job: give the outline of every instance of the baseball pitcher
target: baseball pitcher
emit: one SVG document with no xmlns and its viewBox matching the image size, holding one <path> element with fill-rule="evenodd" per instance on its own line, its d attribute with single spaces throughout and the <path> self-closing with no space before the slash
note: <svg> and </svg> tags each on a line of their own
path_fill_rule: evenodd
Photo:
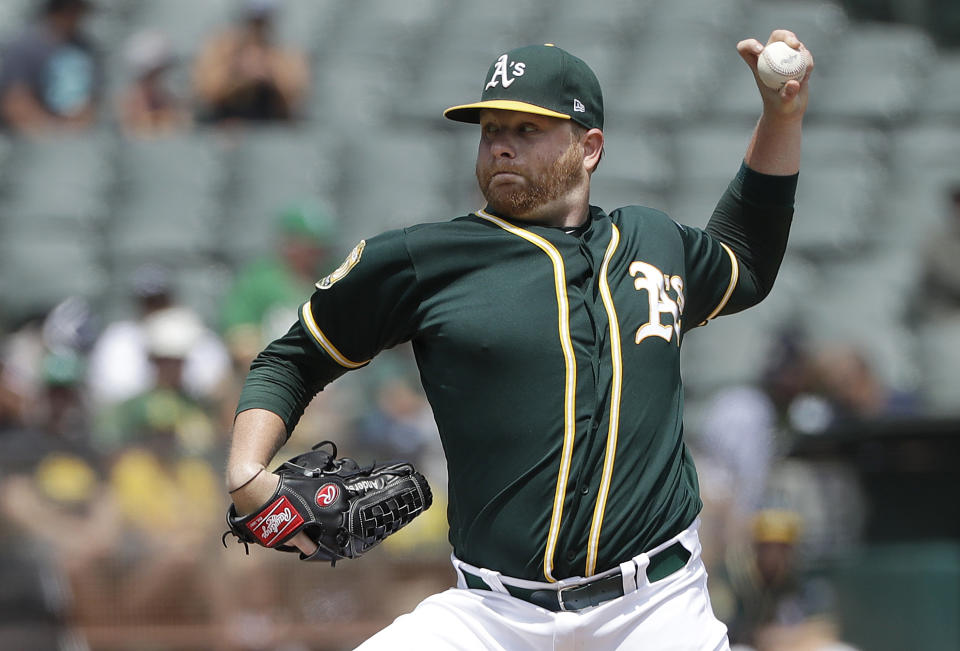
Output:
<svg viewBox="0 0 960 651">
<path fill-rule="evenodd" d="M 231 528 L 240 539 L 329 561 L 358 556 L 430 506 L 427 482 L 408 464 L 363 469 L 324 446 L 273 473 L 263 470 L 286 440 L 310 399 L 328 383 L 400 342 L 412 342 L 425 390 L 437 422 L 449 470 L 449 536 L 458 585 L 428 599 L 359 647 L 363 649 L 728 649 L 726 628 L 712 615 L 697 530 L 700 501 L 696 471 L 683 439 L 680 352 L 687 333 L 715 318 L 751 307 L 770 293 L 785 249 L 799 170 L 801 131 L 813 61 L 793 32 L 777 29 L 768 37 L 806 53 L 807 74 L 776 89 L 757 83 L 763 109 L 745 155 L 704 230 L 681 225 L 659 211 L 636 205 L 607 210 L 589 203 L 590 179 L 600 163 L 604 145 L 604 109 L 600 83 L 584 61 L 554 45 L 528 46 L 497 54 L 480 87 L 480 101 L 446 109 L 448 119 L 480 126 L 476 173 L 486 207 L 456 218 L 379 234 L 357 244 L 340 268 L 318 282 L 288 334 L 270 344 L 253 363 L 238 407 L 228 471 Z M 755 75 L 763 43 L 747 38 L 736 49 Z"/>
</svg>

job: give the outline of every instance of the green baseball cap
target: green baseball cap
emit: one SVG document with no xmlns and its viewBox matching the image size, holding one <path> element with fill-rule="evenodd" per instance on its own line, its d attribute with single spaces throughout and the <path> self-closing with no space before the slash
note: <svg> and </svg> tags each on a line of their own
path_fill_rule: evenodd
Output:
<svg viewBox="0 0 960 651">
<path fill-rule="evenodd" d="M 329 243 L 334 239 L 337 230 L 334 218 L 318 203 L 305 198 L 285 205 L 278 216 L 277 225 L 279 233 L 283 236 L 291 238 L 312 240 L 321 244 Z"/>
<path fill-rule="evenodd" d="M 444 111 L 444 116 L 451 120 L 479 124 L 479 113 L 483 108 L 512 110 L 572 120 L 587 128 L 603 128 L 603 101 L 599 83 L 594 73 L 585 62 L 562 49 L 551 44 L 520 47 L 500 55 L 489 68 L 480 102 L 451 107 Z"/>
</svg>

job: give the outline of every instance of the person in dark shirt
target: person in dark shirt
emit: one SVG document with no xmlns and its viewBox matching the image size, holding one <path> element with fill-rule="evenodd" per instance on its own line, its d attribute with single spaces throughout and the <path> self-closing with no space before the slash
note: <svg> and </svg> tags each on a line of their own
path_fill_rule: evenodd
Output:
<svg viewBox="0 0 960 651">
<path fill-rule="evenodd" d="M 80 129 L 91 126 L 97 118 L 98 99 L 102 83 L 100 65 L 92 43 L 81 31 L 81 26 L 92 7 L 87 0 L 46 0 L 39 19 L 4 48 L 0 73 L 0 117 L 4 126 L 11 131 L 37 133 L 59 128 Z"/>
</svg>

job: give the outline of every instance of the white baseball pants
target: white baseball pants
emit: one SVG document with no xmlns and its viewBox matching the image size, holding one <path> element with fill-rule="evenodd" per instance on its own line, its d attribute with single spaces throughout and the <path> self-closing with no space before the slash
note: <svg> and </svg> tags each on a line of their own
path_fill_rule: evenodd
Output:
<svg viewBox="0 0 960 651">
<path fill-rule="evenodd" d="M 647 552 L 632 559 L 636 564 L 636 589 L 628 575 L 625 579 L 629 592 L 623 596 L 580 611 L 553 612 L 501 592 L 466 588 L 457 558 L 459 586 L 425 599 L 411 613 L 403 615 L 359 647 L 357 651 L 440 650 L 481 651 L 493 650 L 514 651 L 605 651 L 612 650 L 673 651 L 723 651 L 729 649 L 725 625 L 714 616 L 707 591 L 707 575 L 700 556 L 700 544 L 696 524 L 649 553 L 653 554 L 678 541 L 691 553 L 685 567 L 651 585 L 644 571 L 649 561 Z"/>
</svg>

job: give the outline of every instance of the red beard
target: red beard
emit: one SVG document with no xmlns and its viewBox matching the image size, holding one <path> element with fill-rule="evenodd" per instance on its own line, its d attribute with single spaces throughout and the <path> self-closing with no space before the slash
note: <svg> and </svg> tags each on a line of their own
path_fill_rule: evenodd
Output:
<svg viewBox="0 0 960 651">
<path fill-rule="evenodd" d="M 561 197 L 578 184 L 584 173 L 582 147 L 577 143 L 573 143 L 562 156 L 555 160 L 548 172 L 532 177 L 526 172 L 507 162 L 498 161 L 489 167 L 483 168 L 478 160 L 476 171 L 479 187 L 491 210 L 499 214 L 510 217 L 520 217 L 530 213 L 545 204 Z M 509 183 L 499 182 L 492 186 L 495 175 L 501 172 L 508 172 L 522 177 L 522 181 L 517 179 Z"/>
</svg>

